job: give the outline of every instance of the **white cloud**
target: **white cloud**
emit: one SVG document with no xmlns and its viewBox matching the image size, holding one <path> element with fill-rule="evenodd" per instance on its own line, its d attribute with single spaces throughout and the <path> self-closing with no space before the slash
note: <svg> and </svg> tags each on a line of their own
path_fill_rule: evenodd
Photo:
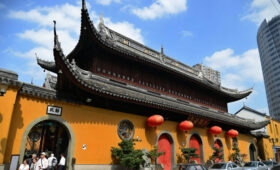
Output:
<svg viewBox="0 0 280 170">
<path fill-rule="evenodd" d="M 60 29 L 65 29 L 68 31 L 74 32 L 78 34 L 80 30 L 80 23 L 81 7 L 77 5 L 77 6 L 66 3 L 60 6 L 48 7 L 38 7 L 28 11 L 10 11 L 8 15 L 11 18 L 23 20 L 28 22 L 32 22 L 42 27 L 52 28 L 53 26 L 53 20 L 57 20 L 57 28 Z"/>
<path fill-rule="evenodd" d="M 193 35 L 191 31 L 185 30 L 183 30 L 182 33 L 183 37 L 188 37 Z"/>
<path fill-rule="evenodd" d="M 211 56 L 205 57 L 203 63 L 217 70 L 221 71 L 222 83 L 225 86 L 233 88 L 245 89 L 247 83 L 254 83 L 263 81 L 263 79 L 261 67 L 258 50 L 256 49 L 251 49 L 239 55 L 234 54 L 234 51 L 230 48 L 216 52 Z"/>
<path fill-rule="evenodd" d="M 23 39 L 29 40 L 52 51 L 53 43 L 53 30 L 43 29 L 41 29 L 37 31 L 33 30 L 26 30 L 25 32 L 21 33 L 18 34 L 19 37 Z M 58 30 L 57 33 L 59 36 L 59 40 L 64 43 L 61 44 L 61 45 L 65 53 L 66 54 L 70 53 L 74 48 L 77 43 L 77 39 L 70 35 L 69 31 L 65 30 Z"/>
<path fill-rule="evenodd" d="M 241 19 L 246 19 L 251 21 L 254 22 L 259 25 L 266 17 L 269 20 L 274 16 L 278 15 L 280 11 L 280 6 L 277 0 L 252 0 L 252 2 L 248 11 L 247 15 L 246 15 Z"/>
<path fill-rule="evenodd" d="M 34 29 L 25 30 L 24 32 L 19 33 L 15 34 L 20 38 L 31 42 L 35 45 L 32 48 L 26 51 L 16 51 L 12 49 L 6 51 L 15 56 L 22 57 L 27 59 L 28 66 L 28 70 L 23 71 L 23 73 L 31 73 L 35 70 L 39 71 L 41 69 L 36 63 L 35 57 L 35 53 L 37 53 L 38 57 L 48 60 L 53 60 L 52 47 L 53 49 L 53 20 L 57 20 L 57 31 L 62 48 L 65 54 L 70 53 L 74 48 L 77 42 L 80 33 L 81 11 L 81 4 L 73 5 L 67 3 L 59 6 L 39 7 L 25 11 L 10 11 L 8 15 L 10 18 L 22 20 L 28 22 L 34 23 Z M 126 21 L 116 22 L 111 21 L 111 19 L 104 17 L 105 24 L 109 27 L 124 35 L 143 43 L 144 39 L 141 33 L 141 29 L 137 28 L 132 24 Z M 91 11 L 90 14 L 91 18 L 96 25 L 98 20 L 98 16 L 97 16 L 95 11 Z M 87 4 L 88 9 L 90 10 L 90 4 Z M 41 80 L 41 77 L 33 77 L 37 78 Z"/>
<path fill-rule="evenodd" d="M 132 9 L 132 13 L 145 20 L 152 19 L 160 18 L 166 15 L 177 14 L 179 13 L 187 10 L 187 0 L 156 0 L 156 1 L 149 6 L 148 6 L 141 8 L 134 8 Z"/>
<path fill-rule="evenodd" d="M 45 29 L 41 29 L 37 31 L 33 30 L 26 30 L 25 32 L 16 34 L 20 37 L 20 38 L 30 40 L 37 44 L 43 45 L 43 46 L 47 47 L 51 47 L 51 46 L 53 43 L 52 38 L 53 40 L 53 32 L 50 30 Z M 41 38 L 38 38 L 39 37 Z"/>
<path fill-rule="evenodd" d="M 103 5 L 110 5 L 112 3 L 120 3 L 120 0 L 95 0 L 96 2 L 97 3 Z"/>
<path fill-rule="evenodd" d="M 41 82 L 40 85 L 42 85 L 42 82 L 45 78 L 45 74 L 43 70 L 38 65 L 35 59 L 36 57 L 36 55 L 42 59 L 49 61 L 51 61 L 53 60 L 53 56 L 52 52 L 53 51 L 48 48 L 42 47 L 36 47 L 26 52 L 22 52 L 16 51 L 12 49 L 7 49 L 4 51 L 3 52 L 10 54 L 10 55 L 26 59 L 28 61 L 25 66 L 26 69 L 20 71 L 21 74 L 24 74 L 29 76 L 37 82 L 39 81 Z"/>
<path fill-rule="evenodd" d="M 133 24 L 130 23 L 125 21 L 123 22 L 113 22 L 109 19 L 105 19 L 105 21 L 104 21 L 107 26 L 113 30 L 122 34 L 128 37 L 141 43 L 144 43 L 144 39 L 141 33 L 141 29 L 137 28 L 135 28 Z"/>
<path fill-rule="evenodd" d="M 204 62 L 211 67 L 213 67 L 215 69 L 222 71 L 227 68 L 231 67 L 238 66 L 239 58 L 239 56 L 233 56 L 234 51 L 231 49 L 230 48 L 216 52 L 211 56 L 204 59 Z"/>
<path fill-rule="evenodd" d="M 238 74 L 230 73 L 223 74 L 223 72 L 221 73 L 222 75 L 222 84 L 223 86 L 232 88 L 237 89 L 245 89 L 249 87 L 245 87 L 242 82 L 242 79 Z"/>
<path fill-rule="evenodd" d="M 30 61 L 29 63 L 35 62 L 36 54 L 39 58 L 50 61 L 54 59 L 53 58 L 52 50 L 48 50 L 50 49 L 43 47 L 39 46 L 34 48 L 33 48 L 28 51 L 24 52 L 14 51 L 16 50 L 10 49 L 5 50 L 5 52 L 18 57 L 29 59 Z"/>
</svg>

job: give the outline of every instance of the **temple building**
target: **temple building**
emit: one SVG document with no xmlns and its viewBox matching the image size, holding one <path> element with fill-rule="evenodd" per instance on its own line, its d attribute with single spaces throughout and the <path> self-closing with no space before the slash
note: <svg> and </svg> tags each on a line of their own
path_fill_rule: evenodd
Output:
<svg viewBox="0 0 280 170">
<path fill-rule="evenodd" d="M 259 157 L 263 160 L 267 160 L 272 159 L 276 161 L 276 162 L 280 162 L 280 137 L 279 139 L 280 133 L 280 122 L 277 120 L 269 116 L 264 113 L 262 113 L 249 107 L 244 105 L 241 109 L 236 112 L 235 115 L 239 117 L 248 118 L 255 120 L 257 122 L 259 122 L 270 119 L 270 122 L 266 127 L 259 129 L 251 131 L 251 134 L 255 136 L 257 139 L 257 147 L 259 148 L 258 153 Z"/>
<path fill-rule="evenodd" d="M 45 83 L 42 87 L 19 81 L 17 74 L 11 71 L 0 69 L 0 86 L 1 90 L 0 103 L 0 170 L 10 166 L 15 166 L 33 153 L 52 152 L 57 156 L 63 152 L 66 156 L 67 169 L 110 169 L 118 168 L 118 165 L 114 165 L 111 155 L 111 147 L 116 147 L 121 140 L 132 139 L 139 139 L 135 148 L 151 150 L 157 144 L 160 150 L 166 153 L 157 159 L 157 164 L 161 164 L 164 170 L 174 169 L 180 161 L 177 157 L 181 154 L 180 147 L 192 147 L 197 149 L 198 158 L 196 159 L 198 163 L 205 163 L 212 154 L 214 146 L 223 149 L 224 161 L 228 160 L 232 150 L 233 142 L 237 142 L 240 150 L 246 161 L 256 160 L 258 151 L 257 138 L 250 131 L 265 127 L 271 120 L 265 120 L 257 122 L 228 113 L 227 104 L 244 98 L 251 94 L 252 89 L 241 91 L 224 87 L 219 83 L 215 83 L 205 76 L 197 69 L 184 64 L 165 55 L 163 49 L 159 52 L 152 49 L 114 31 L 106 26 L 101 16 L 97 29 L 92 22 L 84 0 L 82 2 L 80 38 L 75 48 L 67 56 L 63 53 L 56 30 L 56 24 L 54 20 L 54 46 L 53 51 L 54 61 L 47 61 L 37 58 L 38 63 L 43 69 L 53 73 L 47 75 Z M 194 127 L 184 132 L 179 125 L 183 121 L 193 122 Z M 160 124 L 152 124 L 147 121 L 151 118 L 164 118 Z M 228 134 L 230 130 L 238 131 L 239 135 L 233 138 Z"/>
</svg>

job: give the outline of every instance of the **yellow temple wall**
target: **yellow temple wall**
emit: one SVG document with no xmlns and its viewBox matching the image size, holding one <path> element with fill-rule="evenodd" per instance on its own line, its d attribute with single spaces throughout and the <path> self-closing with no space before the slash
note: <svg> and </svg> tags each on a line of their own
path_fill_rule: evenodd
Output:
<svg viewBox="0 0 280 170">
<path fill-rule="evenodd" d="M 4 155 L 6 151 L 10 125 L 10 124 L 14 122 L 11 122 L 12 116 L 13 111 L 15 102 L 16 102 L 17 92 L 19 88 L 11 86 L 10 86 L 4 96 L 0 96 L 0 164 L 2 164 L 3 163 Z"/>
<path fill-rule="evenodd" d="M 280 145 L 280 122 L 276 120 L 272 119 L 271 120 L 270 124 L 267 125 L 267 130 L 269 137 L 270 138 L 263 138 L 262 141 L 262 146 L 264 149 L 264 155 L 266 160 L 270 159 L 270 158 L 274 159 L 275 157 L 273 149 L 273 145 L 279 147 Z M 273 143 L 270 139 L 274 139 L 274 145 Z M 269 119 L 269 117 L 266 118 Z M 275 139 L 279 138 L 278 139 L 278 140 Z"/>
<path fill-rule="evenodd" d="M 149 150 L 155 145 L 158 134 L 162 131 L 167 131 L 172 134 L 175 142 L 177 156 L 181 154 L 180 148 L 187 144 L 187 139 L 189 138 L 190 134 L 196 132 L 201 136 L 203 143 L 204 157 L 204 161 L 208 160 L 213 151 L 212 148 L 215 138 L 218 138 L 222 140 L 225 156 L 225 161 L 227 161 L 229 156 L 232 152 L 232 140 L 226 136 L 224 130 L 220 135 L 214 136 L 209 134 L 207 128 L 194 128 L 190 131 L 186 133 L 178 130 L 177 127 L 179 122 L 169 121 L 165 121 L 164 124 L 156 128 L 152 128 L 146 127 L 146 123 L 147 117 L 105 109 L 51 100 L 46 100 L 34 97 L 20 95 L 15 105 L 14 104 L 16 93 L 17 92 L 11 89 L 6 93 L 4 98 L 0 98 L 0 103 L 8 107 L 1 107 L 0 111 L 2 115 L 1 130 L 11 125 L 8 135 L 8 145 L 3 148 L 3 144 L 0 153 L 2 160 L 3 156 L 2 149 L 6 150 L 4 158 L 4 162 L 0 159 L 0 164 L 9 163 L 12 154 L 19 154 L 22 140 L 24 132 L 27 127 L 32 121 L 41 117 L 46 116 L 46 109 L 48 105 L 61 106 L 63 109 L 61 118 L 65 120 L 70 125 L 73 130 L 75 138 L 75 143 L 74 156 L 76 159 L 76 164 L 112 164 L 111 151 L 111 147 L 117 146 L 117 144 L 121 141 L 117 133 L 117 128 L 120 121 L 126 119 L 131 120 L 135 127 L 135 133 L 134 138 L 139 137 L 142 142 L 136 142 L 136 148 L 143 149 L 145 148 Z M 249 149 L 250 141 L 256 141 L 250 135 L 241 134 L 237 137 L 241 153 L 247 154 L 246 161 L 249 161 Z M 12 111 L 13 105 L 15 106 L 12 118 L 11 123 L 9 123 L 8 118 Z M 5 139 L 4 133 L 0 133 L 1 141 Z M 84 143 L 87 147 L 86 151 L 82 149 Z"/>
<path fill-rule="evenodd" d="M 264 138 L 262 139 L 261 140 L 261 147 L 263 147 L 264 154 L 265 160 L 274 159 L 273 147 L 271 142 L 270 142 L 268 138 Z"/>
<path fill-rule="evenodd" d="M 279 146 L 280 146 L 280 122 L 276 120 L 272 119 L 271 120 L 271 121 L 269 125 L 267 126 L 268 136 L 269 134 L 270 138 L 274 138 L 274 143 L 274 145 Z M 278 141 L 275 140 L 277 137 L 278 139 Z"/>
</svg>

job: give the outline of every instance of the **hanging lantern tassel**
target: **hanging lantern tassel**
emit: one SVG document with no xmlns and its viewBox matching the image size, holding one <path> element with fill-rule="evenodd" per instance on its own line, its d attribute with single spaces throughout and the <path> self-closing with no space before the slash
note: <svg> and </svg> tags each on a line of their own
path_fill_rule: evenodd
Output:
<svg viewBox="0 0 280 170">
<path fill-rule="evenodd" d="M 193 123 L 190 121 L 189 121 L 185 120 L 187 121 L 183 121 L 179 124 L 179 128 L 181 131 L 185 131 L 186 132 L 190 130 L 194 127 Z"/>
<path fill-rule="evenodd" d="M 221 133 L 222 132 L 222 128 L 218 126 L 212 126 L 209 130 L 209 132 L 213 135 L 217 135 Z"/>
<path fill-rule="evenodd" d="M 225 134 L 228 136 L 232 138 L 236 138 L 234 137 L 238 136 L 238 134 L 239 134 L 237 130 L 232 129 L 230 130 Z"/>
<path fill-rule="evenodd" d="M 147 120 L 147 125 L 150 127 L 156 127 L 162 125 L 164 121 L 164 118 L 160 115 L 152 115 L 154 116 L 150 116 Z"/>
</svg>

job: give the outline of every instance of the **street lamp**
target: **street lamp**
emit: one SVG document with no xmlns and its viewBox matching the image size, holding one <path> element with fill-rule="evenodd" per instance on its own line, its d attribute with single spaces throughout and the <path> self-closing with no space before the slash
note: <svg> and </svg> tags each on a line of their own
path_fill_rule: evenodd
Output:
<svg viewBox="0 0 280 170">
<path fill-rule="evenodd" d="M 4 96 L 4 95 L 6 92 L 8 88 L 8 85 L 4 84 L 0 84 L 0 96 Z"/>
</svg>

